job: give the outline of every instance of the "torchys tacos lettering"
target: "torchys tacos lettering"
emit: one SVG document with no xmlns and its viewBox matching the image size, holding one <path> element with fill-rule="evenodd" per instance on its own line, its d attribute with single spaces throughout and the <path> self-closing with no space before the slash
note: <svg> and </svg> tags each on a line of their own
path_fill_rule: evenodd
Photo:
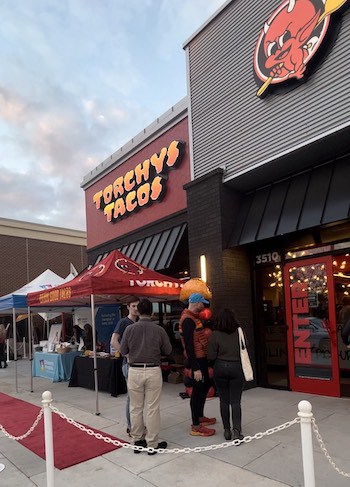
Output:
<svg viewBox="0 0 350 487">
<path fill-rule="evenodd" d="M 102 211 L 106 218 L 107 222 L 115 223 L 141 209 L 149 206 L 157 201 L 161 201 L 166 193 L 170 171 L 177 168 L 182 162 L 185 152 L 185 142 L 175 140 L 170 143 L 168 147 L 163 147 L 159 153 L 155 153 L 149 158 L 138 164 L 132 169 L 121 175 L 113 180 L 94 194 L 92 199 L 96 209 Z"/>
</svg>

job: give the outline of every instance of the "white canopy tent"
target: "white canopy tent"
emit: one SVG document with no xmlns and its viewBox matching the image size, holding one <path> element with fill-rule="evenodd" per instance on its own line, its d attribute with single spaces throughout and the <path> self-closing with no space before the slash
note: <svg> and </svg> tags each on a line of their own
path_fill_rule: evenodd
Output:
<svg viewBox="0 0 350 487">
<path fill-rule="evenodd" d="M 14 352 L 16 393 L 18 391 L 17 362 L 17 335 L 16 314 L 21 314 L 28 313 L 28 318 L 29 354 L 29 358 L 32 364 L 33 357 L 32 336 L 32 330 L 30 314 L 30 310 L 27 304 L 27 294 L 31 292 L 43 291 L 64 283 L 66 280 L 49 269 L 47 269 L 33 280 L 17 290 L 4 296 L 0 297 L 0 314 L 5 315 L 12 314 L 13 326 Z M 33 389 L 33 378 L 31 373 L 31 392 Z"/>
</svg>

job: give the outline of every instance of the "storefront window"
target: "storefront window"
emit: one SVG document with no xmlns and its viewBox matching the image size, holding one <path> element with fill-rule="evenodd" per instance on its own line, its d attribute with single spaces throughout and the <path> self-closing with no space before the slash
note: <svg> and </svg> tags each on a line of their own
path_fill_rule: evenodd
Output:
<svg viewBox="0 0 350 487">
<path fill-rule="evenodd" d="M 257 294 L 258 314 L 257 319 L 259 330 L 259 353 L 261 356 L 261 384 L 266 386 L 287 388 L 288 384 L 288 367 L 286 337 L 282 269 L 281 264 L 277 264 L 258 269 L 256 270 L 257 287 Z"/>
<path fill-rule="evenodd" d="M 287 260 L 298 259 L 309 256 L 330 252 L 332 248 L 329 244 L 328 246 L 316 247 L 311 248 L 307 249 L 292 251 L 288 251 L 285 256 L 286 261 Z"/>
<path fill-rule="evenodd" d="M 350 258 L 349 253 L 342 255 L 333 256 L 333 270 L 335 293 L 335 297 L 337 320 L 337 334 L 338 354 L 341 394 L 343 395 L 350 396 L 350 350 L 344 340 L 342 337 L 342 330 L 350 318 Z"/>
</svg>

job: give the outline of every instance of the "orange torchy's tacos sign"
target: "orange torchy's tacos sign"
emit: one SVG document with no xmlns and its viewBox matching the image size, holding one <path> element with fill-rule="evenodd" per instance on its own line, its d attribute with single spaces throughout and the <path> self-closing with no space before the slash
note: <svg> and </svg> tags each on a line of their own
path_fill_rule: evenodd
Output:
<svg viewBox="0 0 350 487">
<path fill-rule="evenodd" d="M 148 206 L 156 201 L 160 201 L 165 196 L 168 177 L 168 171 L 178 167 L 183 159 L 185 143 L 181 141 L 174 140 L 166 147 L 162 148 L 159 154 L 155 153 L 149 158 L 140 163 L 123 175 L 118 177 L 104 188 L 100 190 L 93 195 L 93 202 L 97 210 L 102 210 L 108 222 L 116 222 L 122 218 L 127 216 L 140 209 Z"/>
</svg>

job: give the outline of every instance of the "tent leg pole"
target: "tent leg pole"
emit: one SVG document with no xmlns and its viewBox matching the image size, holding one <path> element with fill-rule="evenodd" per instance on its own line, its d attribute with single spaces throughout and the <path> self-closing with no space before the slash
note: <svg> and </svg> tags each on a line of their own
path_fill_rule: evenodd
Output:
<svg viewBox="0 0 350 487">
<path fill-rule="evenodd" d="M 96 410 L 95 414 L 100 416 L 99 407 L 99 403 L 98 384 L 97 363 L 97 352 L 96 347 L 97 349 L 96 338 L 96 332 L 95 313 L 94 296 L 95 295 L 91 294 L 91 304 L 92 322 L 93 344 L 93 350 L 94 372 L 94 381 L 95 385 L 96 403 Z"/>
<path fill-rule="evenodd" d="M 64 313 L 61 313 L 62 327 L 62 341 L 65 342 L 66 340 L 66 331 L 65 322 Z"/>
<path fill-rule="evenodd" d="M 32 320 L 30 306 L 28 306 L 28 351 L 31 373 L 30 392 L 34 392 L 33 385 L 33 333 Z"/>
<path fill-rule="evenodd" d="M 16 312 L 14 307 L 13 310 L 13 317 L 12 315 L 13 321 L 13 326 L 14 346 L 14 351 L 15 371 L 15 387 L 17 394 L 18 392 L 18 385 L 17 356 L 17 331 L 16 316 Z"/>
</svg>

